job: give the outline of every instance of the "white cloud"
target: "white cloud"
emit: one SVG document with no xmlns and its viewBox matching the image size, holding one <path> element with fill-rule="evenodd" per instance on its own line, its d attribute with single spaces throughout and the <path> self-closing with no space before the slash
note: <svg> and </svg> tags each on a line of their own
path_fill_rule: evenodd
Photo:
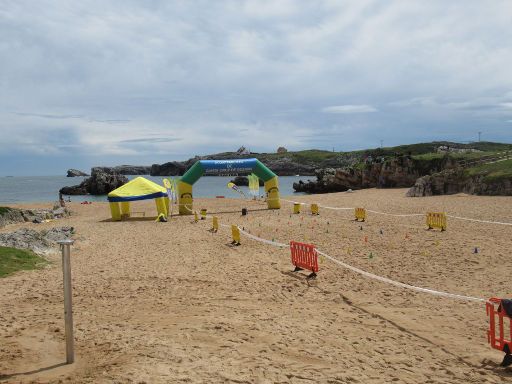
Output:
<svg viewBox="0 0 512 384">
<path fill-rule="evenodd" d="M 326 113 L 339 114 L 367 113 L 375 112 L 378 110 L 372 106 L 368 105 L 340 105 L 338 106 L 331 106 L 322 108 L 322 112 Z"/>
<path fill-rule="evenodd" d="M 115 156 L 153 154 L 172 158 L 235 149 L 244 144 L 258 151 L 273 150 L 277 141 L 286 146 L 332 148 L 346 127 L 360 132 L 347 149 L 366 147 L 378 134 L 389 145 L 406 141 L 466 138 L 466 131 L 479 131 L 485 126 L 497 133 L 492 140 L 511 140 L 507 130 L 512 100 L 512 73 L 504 63 L 512 62 L 509 2 L 494 2 L 491 6 L 476 2 L 463 3 L 438 0 L 426 2 L 383 2 L 371 0 L 303 2 L 299 0 L 261 1 L 172 2 L 156 0 L 149 3 L 127 0 L 120 4 L 90 0 L 72 3 L 62 0 L 2 1 L 0 7 L 0 105 L 0 156 L 14 152 L 57 154 L 79 148 L 85 156 Z M 344 127 L 332 128 L 339 118 L 342 113 Z M 164 138 L 183 138 L 175 142 Z M 370 113 L 379 111 L 379 119 Z"/>
</svg>

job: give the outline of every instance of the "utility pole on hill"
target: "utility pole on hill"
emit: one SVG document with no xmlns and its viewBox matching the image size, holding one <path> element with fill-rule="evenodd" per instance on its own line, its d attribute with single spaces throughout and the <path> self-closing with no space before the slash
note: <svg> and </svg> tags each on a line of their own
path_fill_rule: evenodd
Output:
<svg viewBox="0 0 512 384">
<path fill-rule="evenodd" d="M 478 134 L 478 142 L 482 141 L 481 140 L 481 133 L 483 133 L 479 131 Z"/>
</svg>

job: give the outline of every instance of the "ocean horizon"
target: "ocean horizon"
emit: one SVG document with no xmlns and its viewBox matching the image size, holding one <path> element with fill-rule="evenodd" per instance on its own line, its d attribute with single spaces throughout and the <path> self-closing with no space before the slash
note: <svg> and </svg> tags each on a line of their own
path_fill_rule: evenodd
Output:
<svg viewBox="0 0 512 384">
<path fill-rule="evenodd" d="M 9 204 L 31 202 L 49 202 L 58 201 L 59 193 L 60 188 L 80 184 L 86 177 L 46 176 L 5 176 L 0 178 L 0 203 Z M 212 198 L 216 196 L 224 196 L 228 198 L 243 198 L 240 194 L 228 188 L 227 183 L 232 180 L 235 176 L 202 176 L 194 185 L 194 198 Z M 305 193 L 294 192 L 293 183 L 300 180 L 315 179 L 315 176 L 279 176 L 280 196 L 294 195 L 300 195 Z M 75 195 L 70 197 L 72 201 L 91 201 L 96 202 L 107 201 L 107 195 Z M 166 176 L 132 175 L 126 175 L 129 180 L 142 176 L 160 185 L 163 185 L 162 181 Z M 249 195 L 249 188 L 241 185 L 240 189 Z M 260 195 L 264 194 L 264 189 L 260 186 Z"/>
</svg>

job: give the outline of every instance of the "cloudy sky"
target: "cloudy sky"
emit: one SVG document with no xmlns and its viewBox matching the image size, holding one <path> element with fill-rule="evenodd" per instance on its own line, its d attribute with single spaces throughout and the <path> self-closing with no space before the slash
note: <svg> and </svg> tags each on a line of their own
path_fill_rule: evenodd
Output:
<svg viewBox="0 0 512 384">
<path fill-rule="evenodd" d="M 481 130 L 483 140 L 512 142 L 512 1 L 404 1 L 341 0 L 323 1 L 157 1 L 59 1 L 1 0 L 0 11 L 0 175 L 62 174 L 70 167 L 88 170 L 93 165 L 149 164 L 187 158 L 193 155 L 235 150 L 242 144 L 256 152 L 273 151 L 281 145 L 293 150 L 313 148 L 347 150 L 388 145 L 437 140 L 473 141 Z"/>
</svg>

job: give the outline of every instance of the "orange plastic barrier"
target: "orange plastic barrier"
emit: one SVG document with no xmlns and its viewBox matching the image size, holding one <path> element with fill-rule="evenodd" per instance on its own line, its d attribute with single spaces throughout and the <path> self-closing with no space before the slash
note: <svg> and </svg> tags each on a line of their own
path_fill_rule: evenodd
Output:
<svg viewBox="0 0 512 384">
<path fill-rule="evenodd" d="M 506 313 L 501 304 L 501 299 L 495 298 L 490 298 L 486 304 L 486 311 L 489 318 L 489 330 L 487 331 L 488 341 L 492 348 L 502 351 L 509 355 L 512 347 L 512 320 Z"/>
<path fill-rule="evenodd" d="M 316 273 L 319 269 L 318 264 L 318 254 L 316 249 L 313 244 L 308 244 L 292 241 L 290 241 L 291 259 L 292 263 L 295 267 L 295 272 L 300 270 L 305 269 L 312 271 L 308 278 L 312 278 L 316 277 Z"/>
</svg>

